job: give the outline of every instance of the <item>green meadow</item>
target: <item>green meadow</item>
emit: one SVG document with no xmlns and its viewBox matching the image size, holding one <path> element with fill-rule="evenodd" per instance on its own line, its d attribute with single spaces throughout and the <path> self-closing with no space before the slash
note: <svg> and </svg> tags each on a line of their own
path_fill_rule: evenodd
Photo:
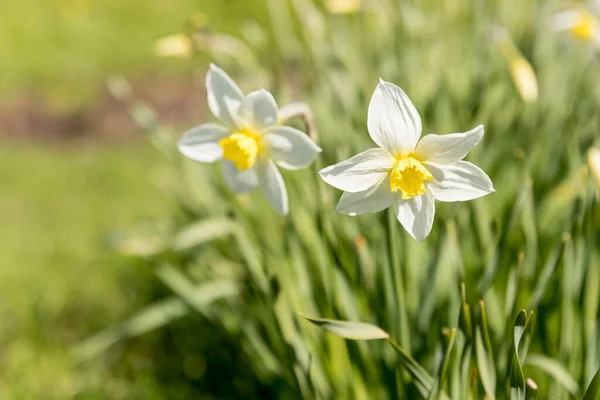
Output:
<svg viewBox="0 0 600 400">
<path fill-rule="evenodd" d="M 96 0 L 26 0 L 6 3 L 0 16 L 0 105 L 8 111 L 0 113 L 0 215 L 4 229 L 0 249 L 0 397 L 12 399 L 191 399 L 269 398 L 344 399 L 595 399 L 600 397 L 600 216 L 599 187 L 586 161 L 589 148 L 600 146 L 598 44 L 552 28 L 553 14 L 574 5 L 564 1 L 383 0 L 347 3 L 362 5 L 343 14 L 332 12 L 333 1 L 302 0 L 101 2 Z M 483 123 L 485 137 L 466 159 L 480 166 L 493 181 L 496 192 L 471 202 L 437 203 L 433 232 L 425 241 L 415 242 L 388 211 L 352 217 L 334 213 L 340 193 L 320 180 L 316 171 L 374 146 L 367 133 L 367 108 L 379 77 L 403 87 L 421 114 L 425 134 L 463 132 Z M 323 152 L 311 168 L 283 173 L 290 199 L 290 215 L 278 216 L 259 192 L 235 197 L 227 188 L 217 167 L 189 161 L 177 152 L 176 140 L 185 129 L 213 118 L 207 110 L 173 119 L 155 99 L 172 95 L 167 83 L 181 78 L 204 105 L 203 79 L 210 61 L 219 64 L 247 93 L 262 88 L 272 91 L 280 106 L 296 100 L 310 105 Z M 176 59 L 154 54 L 155 40 L 181 31 L 190 36 L 195 52 Z M 8 125 L 15 111 L 50 116 L 47 123 Z M 103 124 L 113 113 L 93 114 L 107 102 L 136 122 Z M 84 132 L 60 122 L 74 116 L 88 116 Z M 305 130 L 301 118 L 290 124 Z M 119 132 L 104 132 L 106 126 L 116 126 Z"/>
</svg>

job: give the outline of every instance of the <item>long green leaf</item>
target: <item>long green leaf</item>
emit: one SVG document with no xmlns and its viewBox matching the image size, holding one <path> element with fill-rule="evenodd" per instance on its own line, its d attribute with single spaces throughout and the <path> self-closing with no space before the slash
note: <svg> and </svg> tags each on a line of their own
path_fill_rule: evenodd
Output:
<svg viewBox="0 0 600 400">
<path fill-rule="evenodd" d="M 158 301 L 143 308 L 127 320 L 123 322 L 110 327 L 86 339 L 81 343 L 75 346 L 72 351 L 76 360 L 83 361 L 96 357 L 121 340 L 128 338 L 139 336 L 153 330 L 161 327 L 176 319 L 184 316 L 191 311 L 189 307 L 178 298 L 173 297 L 167 299 Z"/>
<path fill-rule="evenodd" d="M 526 381 L 526 387 L 525 400 L 536 400 L 538 397 L 538 388 L 537 384 L 531 379 L 529 377 Z"/>
<path fill-rule="evenodd" d="M 525 398 L 526 383 L 520 360 L 519 359 L 519 345 L 527 327 L 528 321 L 529 320 L 527 312 L 525 310 L 521 310 L 517 316 L 513 330 L 513 339 L 511 359 L 509 378 L 509 390 L 511 399 L 517 399 L 521 400 Z"/>
<path fill-rule="evenodd" d="M 234 229 L 234 224 L 229 218 L 213 218 L 199 221 L 188 226 L 178 232 L 173 241 L 173 245 L 176 250 L 185 250 L 216 239 L 230 235 Z"/>
<path fill-rule="evenodd" d="M 329 332 L 346 339 L 355 340 L 367 340 L 388 339 L 390 335 L 375 325 L 359 322 L 354 322 L 329 319 L 314 318 L 299 314 L 302 317 L 316 325 L 317 325 Z"/>
<path fill-rule="evenodd" d="M 596 373 L 594 377 L 587 388 L 582 400 L 596 400 L 600 399 L 600 368 Z"/>
<path fill-rule="evenodd" d="M 448 342 L 440 374 L 438 381 L 438 385 L 439 391 L 436 398 L 440 398 L 441 394 L 445 388 L 448 371 L 450 366 L 450 362 L 456 338 L 456 328 L 447 331 L 447 338 Z"/>
<path fill-rule="evenodd" d="M 221 280 L 212 282 L 198 286 L 196 286 L 182 273 L 176 268 L 169 264 L 163 264 L 157 268 L 156 274 L 170 289 L 195 310 L 203 315 L 207 314 L 207 306 L 212 302 L 218 299 L 237 295 L 239 291 L 237 285 L 233 282 L 229 280 Z"/>
<path fill-rule="evenodd" d="M 538 354 L 530 354 L 527 358 L 525 365 L 533 366 L 540 369 L 545 372 L 562 385 L 572 396 L 578 396 L 579 390 L 578 384 L 565 367 L 557 361 L 544 355 Z"/>
<path fill-rule="evenodd" d="M 388 342 L 392 345 L 398 356 L 401 364 L 415 381 L 415 385 L 419 391 L 423 398 L 428 398 L 435 387 L 436 382 L 432 376 L 398 345 L 388 338 Z M 443 400 L 449 400 L 448 396 L 442 392 L 440 398 Z"/>
</svg>

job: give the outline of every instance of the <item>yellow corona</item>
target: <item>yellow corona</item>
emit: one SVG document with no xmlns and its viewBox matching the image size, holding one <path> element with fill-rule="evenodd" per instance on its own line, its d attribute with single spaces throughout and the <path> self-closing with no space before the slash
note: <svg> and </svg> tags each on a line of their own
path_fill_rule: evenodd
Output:
<svg viewBox="0 0 600 400">
<path fill-rule="evenodd" d="M 425 181 L 432 181 L 433 177 L 431 174 L 418 159 L 411 155 L 408 155 L 397 159 L 390 176 L 390 188 L 392 192 L 396 192 L 401 189 L 403 199 L 406 200 L 425 193 Z"/>
<path fill-rule="evenodd" d="M 232 134 L 225 138 L 219 141 L 219 145 L 223 148 L 223 157 L 233 162 L 236 166 L 238 170 L 243 171 L 253 166 L 261 150 L 260 135 L 248 130 L 242 130 Z"/>
</svg>

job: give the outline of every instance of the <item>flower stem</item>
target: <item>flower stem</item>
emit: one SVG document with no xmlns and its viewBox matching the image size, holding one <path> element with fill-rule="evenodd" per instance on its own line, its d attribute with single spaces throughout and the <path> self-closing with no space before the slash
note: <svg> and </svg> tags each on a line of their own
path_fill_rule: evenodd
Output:
<svg viewBox="0 0 600 400">
<path fill-rule="evenodd" d="M 318 139 L 318 132 L 314 120 L 312 111 L 309 106 L 305 103 L 301 102 L 295 102 L 287 105 L 281 108 L 278 115 L 279 123 L 282 123 L 292 118 L 298 117 L 302 119 L 306 127 L 308 136 L 316 143 Z"/>
<path fill-rule="evenodd" d="M 397 325 L 394 330 L 398 335 L 398 339 L 402 347 L 410 354 L 411 347 L 410 342 L 408 319 L 405 298 L 403 276 L 400 267 L 399 256 L 397 244 L 399 241 L 397 227 L 399 223 L 391 206 L 388 210 L 387 226 L 388 230 L 388 247 L 389 265 L 391 269 L 391 274 L 393 278 L 394 286 L 397 302 L 397 320 L 394 321 Z"/>
</svg>

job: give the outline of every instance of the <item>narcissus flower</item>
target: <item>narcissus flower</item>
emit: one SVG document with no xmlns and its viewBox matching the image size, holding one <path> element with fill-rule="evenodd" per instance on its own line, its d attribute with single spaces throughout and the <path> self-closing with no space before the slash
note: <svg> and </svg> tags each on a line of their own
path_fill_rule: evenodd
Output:
<svg viewBox="0 0 600 400">
<path fill-rule="evenodd" d="M 463 160 L 472 147 L 479 143 L 484 133 L 483 127 L 479 126 L 467 132 L 442 135 L 429 134 L 420 139 L 422 128 L 420 116 L 408 97 L 398 86 L 381 80 L 374 93 L 368 109 L 368 130 L 372 139 L 380 147 L 367 150 L 349 159 L 321 170 L 320 175 L 325 182 L 344 191 L 337 206 L 337 211 L 349 215 L 377 212 L 392 207 L 400 223 L 415 239 L 422 240 L 428 236 L 432 227 L 435 211 L 435 200 L 446 202 L 465 201 L 481 197 L 494 191 L 493 185 L 486 173 L 472 163 Z"/>
<path fill-rule="evenodd" d="M 272 95 L 266 90 L 255 91 L 245 96 L 232 79 L 223 70 L 212 64 L 206 76 L 206 85 L 208 97 L 208 106 L 213 114 L 222 124 L 209 123 L 198 126 L 186 132 L 179 140 L 178 147 L 181 153 L 194 160 L 207 163 L 222 160 L 222 171 L 226 182 L 235 193 L 247 193 L 260 186 L 270 203 L 278 213 L 284 215 L 288 213 L 288 200 L 286 188 L 278 167 L 290 170 L 301 169 L 311 164 L 321 150 L 306 134 L 296 129 L 278 124 L 278 107 Z"/>
<path fill-rule="evenodd" d="M 361 4 L 361 0 L 325 0 L 325 6 L 328 11 L 335 14 L 352 14 L 360 10 Z"/>
<path fill-rule="evenodd" d="M 191 56 L 193 52 L 193 43 L 189 36 L 182 34 L 173 34 L 157 40 L 154 44 L 154 48 L 155 54 L 161 57 L 173 57 L 186 58 Z"/>
<path fill-rule="evenodd" d="M 492 29 L 492 38 L 497 45 L 508 62 L 511 76 L 516 87 L 523 101 L 527 103 L 531 103 L 536 101 L 538 97 L 538 86 L 535 71 L 529 62 L 521 53 L 505 28 L 495 25 Z"/>
<path fill-rule="evenodd" d="M 556 31 L 568 31 L 573 35 L 582 40 L 595 43 L 600 46 L 600 24 L 596 18 L 587 10 L 583 8 L 562 11 L 553 15 L 551 26 Z"/>
<path fill-rule="evenodd" d="M 600 189 L 600 148 L 590 148 L 587 153 L 588 163 L 590 169 Z"/>
</svg>

